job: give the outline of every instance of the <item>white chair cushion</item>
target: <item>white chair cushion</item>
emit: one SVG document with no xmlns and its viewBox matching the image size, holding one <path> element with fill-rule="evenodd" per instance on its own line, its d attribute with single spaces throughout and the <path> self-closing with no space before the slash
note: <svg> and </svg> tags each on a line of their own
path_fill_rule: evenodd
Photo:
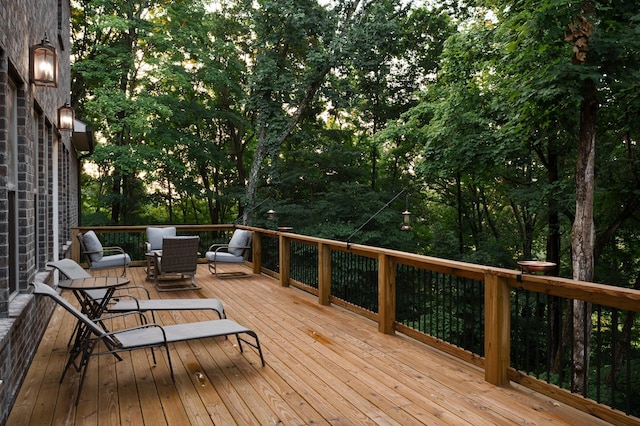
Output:
<svg viewBox="0 0 640 426">
<path fill-rule="evenodd" d="M 245 249 L 241 247 L 247 247 L 251 233 L 250 231 L 237 229 L 234 232 L 229 244 L 228 252 L 235 256 L 243 256 L 244 251 Z"/>
<path fill-rule="evenodd" d="M 205 252 L 206 259 L 210 262 L 214 262 L 215 261 L 223 263 L 242 263 L 244 260 L 243 256 L 237 256 L 227 252 L 220 251 L 216 252 L 212 251 Z"/>
<path fill-rule="evenodd" d="M 126 254 L 119 254 L 104 256 L 98 261 L 94 262 L 92 260 L 92 269 L 107 269 L 119 267 L 123 267 L 129 265 L 131 260 L 129 255 L 125 253 Z"/>
<path fill-rule="evenodd" d="M 102 259 L 103 255 L 103 247 L 100 241 L 94 231 L 91 230 L 86 232 L 83 236 L 83 240 L 85 247 L 88 252 L 97 252 L 89 255 L 92 262 L 98 262 Z"/>
<path fill-rule="evenodd" d="M 176 227 L 166 227 L 162 228 L 154 227 L 150 227 L 146 229 L 147 240 L 149 244 L 146 251 L 158 250 L 162 250 L 162 242 L 163 238 L 168 237 L 176 237 Z"/>
</svg>

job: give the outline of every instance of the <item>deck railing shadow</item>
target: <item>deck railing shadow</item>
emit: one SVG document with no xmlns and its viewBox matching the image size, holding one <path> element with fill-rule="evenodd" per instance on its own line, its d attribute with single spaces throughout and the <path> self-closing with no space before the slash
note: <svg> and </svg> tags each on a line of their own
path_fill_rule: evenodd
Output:
<svg viewBox="0 0 640 426">
<path fill-rule="evenodd" d="M 253 251 L 248 263 L 255 273 L 261 273 L 277 278 L 282 286 L 295 286 L 316 295 L 321 305 L 336 304 L 376 321 L 380 332 L 390 334 L 401 332 L 485 370 L 485 380 L 496 385 L 505 385 L 512 381 L 615 424 L 640 423 L 640 348 L 640 291 L 543 275 L 525 274 L 519 271 L 460 262 L 402 252 L 257 228 L 247 228 L 254 231 Z M 114 245 L 127 246 L 135 264 L 144 262 L 144 227 L 93 227 L 102 240 Z M 228 241 L 234 225 L 207 225 L 203 226 L 177 226 L 179 235 L 199 235 L 202 243 L 201 254 L 211 243 Z M 574 321 L 580 321 L 589 335 L 577 337 L 590 342 L 583 358 L 575 357 Z M 578 302 L 589 306 L 584 317 L 574 319 L 574 308 Z M 80 259 L 76 244 L 72 250 L 72 257 Z M 83 232 L 89 228 L 77 228 L 73 232 Z M 578 381 L 588 384 L 579 390 Z"/>
</svg>

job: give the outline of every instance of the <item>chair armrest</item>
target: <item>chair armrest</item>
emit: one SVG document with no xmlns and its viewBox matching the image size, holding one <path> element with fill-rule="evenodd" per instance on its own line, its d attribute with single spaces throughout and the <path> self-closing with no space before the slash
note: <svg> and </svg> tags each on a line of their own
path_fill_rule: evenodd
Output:
<svg viewBox="0 0 640 426">
<path fill-rule="evenodd" d="M 108 320 L 110 320 L 131 315 L 136 315 L 140 316 L 143 320 L 143 324 L 146 324 L 146 317 L 145 317 L 143 312 L 139 311 L 128 311 L 124 312 L 121 312 L 106 316 L 103 316 L 99 318 L 92 320 L 96 323 L 99 323 Z"/>
<path fill-rule="evenodd" d="M 217 244 L 213 244 L 209 247 L 208 251 L 217 251 L 222 248 L 228 248 L 229 245 L 228 244 L 224 244 L 216 243 Z"/>
<path fill-rule="evenodd" d="M 81 253 L 88 255 L 93 254 L 97 254 L 102 252 L 100 251 L 84 251 Z"/>
<path fill-rule="evenodd" d="M 132 309 L 131 311 L 141 311 L 140 304 L 140 302 L 138 298 L 132 295 L 128 294 L 122 294 L 124 295 L 120 295 L 112 297 L 111 300 L 117 301 L 116 302 L 116 303 L 121 301 L 121 300 L 126 298 L 129 299 L 133 300 L 135 303 L 136 309 Z M 109 307 L 107 307 L 106 311 L 109 311 Z"/>
<path fill-rule="evenodd" d="M 131 315 L 136 315 L 139 317 L 142 324 L 147 324 L 147 319 L 143 311 L 137 310 L 139 311 L 132 311 L 122 312 L 94 319 L 93 321 L 105 330 L 105 334 L 102 336 L 109 336 L 108 328 L 104 324 L 105 321 L 123 317 Z"/>
<path fill-rule="evenodd" d="M 128 294 L 124 294 L 116 296 L 115 295 L 115 293 L 118 293 L 123 291 L 127 291 L 131 289 L 137 289 L 142 290 L 145 294 L 147 299 L 150 299 L 150 295 L 149 291 L 146 287 L 142 286 L 125 286 L 127 287 L 120 288 L 116 288 L 114 293 L 114 297 L 129 297 L 132 298 L 137 299 L 137 297 L 127 293 Z"/>
<path fill-rule="evenodd" d="M 115 246 L 111 246 L 109 247 L 103 247 L 103 252 L 116 252 L 122 254 L 126 253 L 125 252 L 121 247 Z"/>
<path fill-rule="evenodd" d="M 214 251 L 216 251 L 216 252 L 223 248 L 227 249 L 227 250 L 231 248 L 245 249 L 249 249 L 252 247 L 250 246 L 231 246 L 227 245 L 226 247 L 221 247 Z"/>
</svg>

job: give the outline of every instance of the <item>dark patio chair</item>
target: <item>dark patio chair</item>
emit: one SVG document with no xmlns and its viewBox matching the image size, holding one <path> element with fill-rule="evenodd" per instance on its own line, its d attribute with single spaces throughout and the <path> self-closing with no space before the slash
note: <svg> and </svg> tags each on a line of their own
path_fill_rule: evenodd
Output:
<svg viewBox="0 0 640 426">
<path fill-rule="evenodd" d="M 153 252 L 154 260 L 154 282 L 158 291 L 199 289 L 202 288 L 195 283 L 195 275 L 197 270 L 199 241 L 199 236 L 177 236 L 175 237 L 166 237 L 162 239 L 162 252 Z M 186 277 L 190 277 L 191 281 L 190 285 L 166 283 L 166 280 L 184 279 Z"/>
</svg>

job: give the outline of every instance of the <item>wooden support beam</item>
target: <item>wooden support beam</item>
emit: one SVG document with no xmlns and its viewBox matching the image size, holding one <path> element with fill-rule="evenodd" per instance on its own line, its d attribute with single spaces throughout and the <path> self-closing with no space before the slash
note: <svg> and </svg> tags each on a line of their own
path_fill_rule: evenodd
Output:
<svg viewBox="0 0 640 426">
<path fill-rule="evenodd" d="M 279 237 L 279 261 L 280 283 L 281 287 L 288 287 L 290 283 L 290 266 L 291 260 L 290 239 L 285 237 L 284 235 L 280 234 Z"/>
<path fill-rule="evenodd" d="M 330 305 L 331 283 L 331 250 L 326 244 L 320 243 L 318 245 L 318 297 L 320 305 Z"/>
<path fill-rule="evenodd" d="M 485 380 L 495 385 L 501 386 L 509 384 L 508 371 L 510 364 L 510 289 L 506 278 L 488 272 L 485 276 Z"/>
<path fill-rule="evenodd" d="M 378 296 L 379 300 L 378 307 L 378 323 L 379 331 L 385 334 L 394 334 L 395 330 L 396 304 L 396 283 L 395 264 L 391 258 L 381 253 L 378 258 L 378 284 L 379 292 Z"/>
<path fill-rule="evenodd" d="M 77 236 L 80 232 L 76 226 L 70 229 L 72 234 L 71 237 L 71 259 L 78 263 L 82 263 L 81 256 L 81 251 L 79 242 Z"/>
<path fill-rule="evenodd" d="M 261 274 L 262 245 L 262 241 L 261 234 L 257 232 L 253 232 L 252 249 L 252 270 L 253 274 Z"/>
</svg>

